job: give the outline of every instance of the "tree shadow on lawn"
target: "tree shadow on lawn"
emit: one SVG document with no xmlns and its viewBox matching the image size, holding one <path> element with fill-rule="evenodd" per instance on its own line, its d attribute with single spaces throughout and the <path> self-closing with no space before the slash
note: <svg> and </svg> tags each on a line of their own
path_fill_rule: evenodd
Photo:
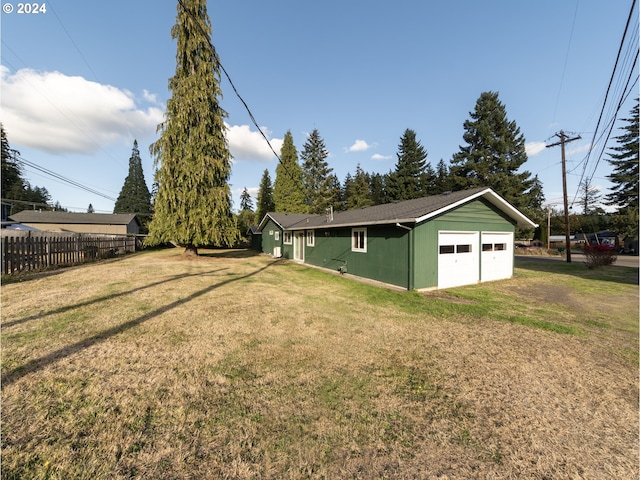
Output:
<svg viewBox="0 0 640 480">
<path fill-rule="evenodd" d="M 127 295 L 132 294 L 150 288 L 185 278 L 195 276 L 202 276 L 211 275 L 229 268 L 223 268 L 207 272 L 192 274 L 186 273 L 172 276 L 172 277 L 129 290 L 87 300 L 79 303 L 67 305 L 51 310 L 7 322 L 2 322 L 1 327 L 4 329 L 33 320 L 38 320 L 48 316 L 64 313 L 75 309 L 110 300 Z"/>
<path fill-rule="evenodd" d="M 199 255 L 197 256 L 208 258 L 226 258 L 224 259 L 233 258 L 249 258 L 261 255 L 261 253 L 255 250 L 249 249 L 225 249 L 203 248 L 199 248 Z"/>
<path fill-rule="evenodd" d="M 3 372 L 1 380 L 3 388 L 13 383 L 28 374 L 42 369 L 62 359 L 70 356 L 92 346 L 107 340 L 114 336 L 137 326 L 153 318 L 185 304 L 197 298 L 223 286 L 257 275 L 278 262 L 272 262 L 250 273 L 214 284 L 193 293 L 184 298 L 175 301 L 122 324 L 103 331 L 77 342 L 30 361 L 7 372 Z M 209 272 L 197 275 L 209 274 Z M 176 280 L 175 279 L 165 280 L 166 281 Z"/>
<path fill-rule="evenodd" d="M 570 263 L 554 258 L 526 256 L 516 256 L 514 266 L 519 268 L 541 272 L 558 274 L 571 275 L 586 279 L 590 279 L 624 284 L 635 285 L 639 285 L 639 268 L 616 266 L 612 265 L 589 269 L 583 261 L 578 261 Z"/>
</svg>

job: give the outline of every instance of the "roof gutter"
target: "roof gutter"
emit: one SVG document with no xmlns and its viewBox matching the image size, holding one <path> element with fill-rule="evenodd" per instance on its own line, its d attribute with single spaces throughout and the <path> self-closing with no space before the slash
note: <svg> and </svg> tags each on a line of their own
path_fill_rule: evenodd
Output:
<svg viewBox="0 0 640 480">
<path fill-rule="evenodd" d="M 410 231 L 412 230 L 412 228 L 401 224 L 398 222 L 394 225 L 397 227 Z"/>
</svg>

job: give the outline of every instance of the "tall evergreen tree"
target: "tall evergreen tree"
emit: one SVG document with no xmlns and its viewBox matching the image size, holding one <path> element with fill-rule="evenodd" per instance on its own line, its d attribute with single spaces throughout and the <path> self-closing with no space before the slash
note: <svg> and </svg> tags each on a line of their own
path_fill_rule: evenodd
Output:
<svg viewBox="0 0 640 480">
<path fill-rule="evenodd" d="M 280 155 L 280 162 L 276 168 L 276 177 L 274 182 L 273 195 L 275 207 L 275 211 L 285 213 L 306 213 L 307 209 L 304 201 L 305 197 L 302 168 L 298 162 L 298 156 L 291 132 L 287 131 L 285 135 Z"/>
<path fill-rule="evenodd" d="M 611 188 L 612 193 L 608 194 L 606 198 L 609 204 L 615 206 L 620 210 L 632 209 L 639 210 L 639 165 L 640 161 L 639 148 L 639 106 L 637 98 L 636 103 L 631 112 L 631 117 L 623 120 L 627 123 L 622 127 L 623 133 L 616 138 L 618 145 L 613 147 L 608 159 L 609 164 L 613 167 L 613 171 L 608 177 L 613 184 Z"/>
<path fill-rule="evenodd" d="M 591 181 L 586 179 L 579 184 L 579 196 L 578 200 L 582 210 L 582 214 L 586 216 L 601 210 L 598 206 L 601 196 L 598 192 L 597 188 L 592 186 Z"/>
<path fill-rule="evenodd" d="M 349 171 L 347 173 L 343 185 L 342 189 L 341 202 L 341 206 L 340 210 L 349 210 L 349 199 L 354 193 L 354 179 Z"/>
<path fill-rule="evenodd" d="M 417 139 L 414 131 L 410 129 L 406 129 L 400 140 L 397 156 L 398 160 L 394 171 L 390 173 L 387 188 L 387 193 L 390 201 L 400 201 L 418 198 L 427 195 L 423 188 L 423 182 L 425 179 L 427 160 L 427 152 Z"/>
<path fill-rule="evenodd" d="M 220 61 L 210 41 L 212 28 L 207 12 L 207 0 L 182 0 L 178 3 L 176 23 L 171 31 L 172 39 L 177 40 L 176 73 L 168 82 L 173 96 L 168 100 L 165 121 L 157 127 L 161 137 L 149 148 L 158 167 L 156 178 L 158 190 L 154 206 L 154 215 L 149 227 L 148 244 L 155 244 L 173 241 L 185 247 L 185 254 L 197 254 L 199 245 L 233 245 L 239 237 L 235 218 L 231 210 L 231 194 L 228 182 L 231 170 L 231 157 L 225 136 L 224 118 L 227 113 L 220 107 Z"/>
<path fill-rule="evenodd" d="M 271 180 L 268 169 L 265 169 L 260 183 L 258 195 L 256 217 L 256 222 L 260 223 L 266 214 L 274 211 L 275 207 L 273 196 L 273 189 Z"/>
<path fill-rule="evenodd" d="M 87 213 L 95 213 L 95 210 L 91 202 L 88 206 L 87 211 Z"/>
<path fill-rule="evenodd" d="M 14 198 L 15 193 L 24 190 L 24 182 L 22 178 L 21 166 L 18 160 L 20 152 L 10 147 L 3 125 L 0 122 L 1 154 L 1 183 L 2 197 L 11 199 Z"/>
<path fill-rule="evenodd" d="M 531 216 L 540 210 L 543 200 L 542 186 L 537 176 L 533 176 L 529 171 L 519 171 L 527 160 L 525 148 L 525 139 L 516 123 L 507 119 L 506 109 L 500 101 L 496 92 L 483 92 L 477 101 L 474 112 L 470 112 L 471 120 L 465 121 L 463 138 L 466 143 L 453 157 L 449 173 L 454 181 L 454 190 L 485 186 L 491 188 L 518 209 Z"/>
<path fill-rule="evenodd" d="M 3 217 L 17 213 L 22 210 L 38 206 L 38 208 L 50 208 L 51 196 L 45 187 L 32 186 L 22 176 L 22 171 L 19 159 L 20 152 L 11 148 L 6 133 L 2 124 L 0 122 L 1 160 L 1 189 L 2 197 L 13 201 L 10 208 L 5 209 L 3 204 Z"/>
<path fill-rule="evenodd" d="M 441 194 L 452 190 L 452 180 L 449 173 L 449 168 L 442 158 L 438 163 L 435 174 L 435 178 L 434 183 L 433 190 L 432 194 Z"/>
<path fill-rule="evenodd" d="M 386 194 L 386 175 L 376 173 L 370 175 L 370 188 L 373 205 L 378 205 L 383 204 L 388 202 Z"/>
<path fill-rule="evenodd" d="M 244 187 L 243 191 L 240 197 L 240 207 L 241 211 L 253 211 L 253 201 L 246 187 Z"/>
<path fill-rule="evenodd" d="M 361 167 L 358 162 L 353 180 L 350 183 L 348 191 L 346 193 L 346 205 L 347 209 L 354 209 L 374 205 L 371 192 L 369 176 Z"/>
<path fill-rule="evenodd" d="M 305 142 L 301 155 L 305 193 L 305 202 L 308 207 L 308 213 L 319 214 L 324 214 L 329 207 L 334 204 L 335 198 L 334 178 L 331 175 L 333 170 L 329 166 L 326 160 L 328 153 L 323 140 L 320 136 L 318 130 L 314 129 Z"/>
<path fill-rule="evenodd" d="M 240 211 L 237 216 L 237 219 L 240 235 L 243 236 L 247 235 L 249 228 L 254 224 L 255 220 L 255 213 L 253 210 L 253 201 L 246 187 L 245 187 L 242 192 L 240 199 Z"/>
<path fill-rule="evenodd" d="M 137 140 L 134 140 L 131 156 L 129 160 L 129 167 L 128 174 L 114 206 L 114 213 L 137 213 L 143 227 L 142 232 L 146 231 L 146 227 L 150 219 L 152 211 L 151 202 L 151 196 L 145 180 Z"/>
</svg>

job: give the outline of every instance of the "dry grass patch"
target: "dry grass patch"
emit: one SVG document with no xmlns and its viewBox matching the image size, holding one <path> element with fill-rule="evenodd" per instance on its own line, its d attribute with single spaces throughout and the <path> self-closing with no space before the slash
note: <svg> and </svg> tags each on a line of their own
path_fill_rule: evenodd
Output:
<svg viewBox="0 0 640 480">
<path fill-rule="evenodd" d="M 518 269 L 515 279 L 428 295 L 384 290 L 294 264 L 238 251 L 206 251 L 204 257 L 187 261 L 174 249 L 126 257 L 116 262 L 84 266 L 2 287 L 2 478 L 487 478 L 634 478 L 638 477 L 637 285 L 597 277 L 597 273 L 560 272 L 558 278 L 532 268 Z M 557 278 L 565 291 L 551 302 L 546 296 Z M 600 308 L 593 304 L 615 295 L 615 305 Z"/>
</svg>

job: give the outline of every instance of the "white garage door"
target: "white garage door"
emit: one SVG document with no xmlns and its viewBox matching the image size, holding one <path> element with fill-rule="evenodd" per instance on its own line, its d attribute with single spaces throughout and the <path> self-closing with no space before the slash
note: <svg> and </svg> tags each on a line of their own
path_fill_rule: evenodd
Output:
<svg viewBox="0 0 640 480">
<path fill-rule="evenodd" d="M 438 246 L 439 250 L 438 259 L 438 288 L 446 288 L 478 283 L 479 277 L 479 232 L 439 232 L 438 237 Z"/>
<path fill-rule="evenodd" d="M 511 278 L 513 271 L 513 246 L 514 240 L 513 233 L 499 232 L 482 232 L 481 237 L 481 282 L 487 281 Z"/>
</svg>

